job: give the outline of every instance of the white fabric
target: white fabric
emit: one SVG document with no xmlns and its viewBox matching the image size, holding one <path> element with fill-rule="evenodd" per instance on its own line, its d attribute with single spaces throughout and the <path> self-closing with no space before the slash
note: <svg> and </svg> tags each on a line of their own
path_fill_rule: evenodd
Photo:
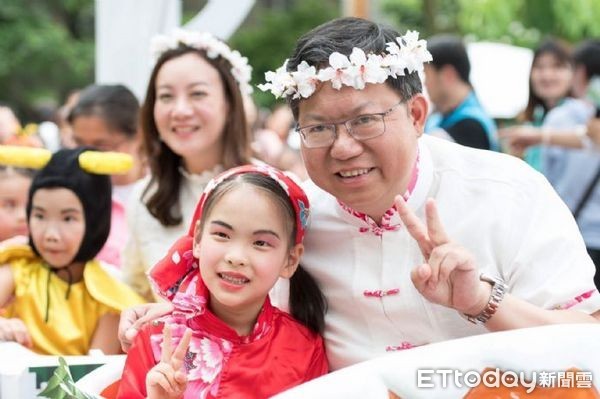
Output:
<svg viewBox="0 0 600 399">
<path fill-rule="evenodd" d="M 143 99 L 145 95 L 145 90 L 153 63 L 149 49 L 150 39 L 158 33 L 167 33 L 180 25 L 181 15 L 181 0 L 104 0 L 95 2 L 95 9 L 96 21 L 95 26 L 96 46 L 96 84 L 112 84 L 121 83 L 131 89 L 138 99 Z"/>
<path fill-rule="evenodd" d="M 531 49 L 509 45 L 504 43 L 482 42 L 467 43 L 467 50 L 471 66 L 471 70 L 469 79 L 473 86 L 479 100 L 486 113 L 493 118 L 513 118 L 526 107 L 529 94 L 529 76 L 534 53 Z"/>
<path fill-rule="evenodd" d="M 220 165 L 215 168 L 200 175 L 191 175 L 181 170 L 182 176 L 182 184 L 180 190 L 180 202 L 182 214 L 182 223 L 176 226 L 165 227 L 149 213 L 148 209 L 140 200 L 141 196 L 149 181 L 149 176 L 137 182 L 130 197 L 127 209 L 127 221 L 130 233 L 130 237 L 124 251 L 122 268 L 124 280 L 137 292 L 146 298 L 153 298 L 152 292 L 146 276 L 147 270 L 165 256 L 173 243 L 187 232 L 197 203 L 208 181 L 224 169 Z M 158 301 L 158 296 L 153 296 Z"/>
<path fill-rule="evenodd" d="M 593 289 L 594 268 L 571 214 L 542 175 L 514 157 L 465 147 L 428 136 L 420 138 L 420 169 L 417 185 L 407 203 L 423 221 L 425 198 L 435 197 L 442 222 L 450 237 L 473 253 L 480 269 L 488 274 L 503 277 L 513 295 L 547 309 L 563 304 Z M 424 261 L 417 244 L 402 226 L 398 231 L 385 231 L 382 236 L 359 232 L 359 227 L 368 227 L 366 223 L 344 211 L 334 197 L 309 182 L 305 185 L 311 204 L 311 221 L 305 240 L 306 251 L 301 263 L 320 285 L 328 301 L 325 337 L 330 366 L 334 370 L 384 354 L 388 346 L 401 347 L 417 346 L 487 332 L 484 327 L 471 324 L 454 310 L 430 303 L 420 295 L 411 282 L 410 271 Z M 600 296 L 596 290 L 591 297 L 573 308 L 589 313 L 600 309 Z M 381 297 L 366 297 L 364 291 L 386 290 L 399 289 L 399 294 Z M 281 303 L 283 289 L 272 293 L 277 303 Z M 392 223 L 401 223 L 398 214 L 393 214 Z"/>
<path fill-rule="evenodd" d="M 255 0 L 208 0 L 202 11 L 184 25 L 186 29 L 194 30 L 207 31 L 223 40 L 229 39 L 230 37 L 244 21 L 254 5 Z"/>
</svg>

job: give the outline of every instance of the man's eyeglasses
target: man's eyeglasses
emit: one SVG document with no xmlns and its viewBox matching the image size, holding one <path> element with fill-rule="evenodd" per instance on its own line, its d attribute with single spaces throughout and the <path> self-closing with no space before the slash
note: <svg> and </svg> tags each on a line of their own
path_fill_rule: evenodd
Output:
<svg viewBox="0 0 600 399">
<path fill-rule="evenodd" d="M 337 137 L 337 126 L 342 124 L 345 125 L 347 132 L 355 139 L 361 141 L 367 140 L 382 135 L 385 131 L 385 117 L 389 114 L 397 107 L 405 101 L 403 100 L 382 113 L 364 114 L 342 122 L 318 124 L 302 127 L 297 126 L 296 129 L 301 135 L 302 141 L 307 148 L 314 148 L 327 147 L 332 145 Z"/>
</svg>

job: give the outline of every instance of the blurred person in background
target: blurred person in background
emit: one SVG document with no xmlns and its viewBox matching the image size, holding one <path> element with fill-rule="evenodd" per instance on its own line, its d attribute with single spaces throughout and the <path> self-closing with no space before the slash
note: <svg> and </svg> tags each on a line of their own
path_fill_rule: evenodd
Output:
<svg viewBox="0 0 600 399">
<path fill-rule="evenodd" d="M 502 129 L 499 133 L 500 137 L 506 140 L 508 149 L 516 156 L 524 156 L 525 161 L 537 170 L 543 172 L 542 157 L 542 146 L 538 145 L 525 148 L 515 145 L 511 138 L 537 130 L 530 128 L 542 126 L 550 110 L 563 103 L 564 99 L 570 96 L 573 76 L 573 64 L 570 49 L 563 43 L 554 39 L 548 39 L 540 44 L 534 51 L 529 80 L 529 98 L 525 110 L 517 118 L 517 122 L 521 125 Z"/>
<path fill-rule="evenodd" d="M 428 117 L 424 132 L 444 138 L 469 147 L 492 150 L 499 150 L 496 135 L 496 127 L 495 123 L 482 107 L 469 80 L 470 71 L 471 67 L 466 48 L 461 38 L 449 35 L 432 36 L 428 41 L 428 49 L 434 59 L 424 67 L 425 84 L 428 95 L 435 108 L 435 112 Z"/>
<path fill-rule="evenodd" d="M 574 215 L 585 241 L 588 252 L 596 266 L 595 284 L 600 287 L 600 201 L 600 191 L 597 184 L 600 179 L 600 153 L 590 138 L 597 134 L 598 123 L 595 119 L 599 116 L 599 104 L 600 92 L 598 88 L 600 84 L 600 40 L 590 39 L 581 43 L 573 52 L 574 71 L 572 85 L 573 98 L 568 98 L 548 113 L 541 128 L 514 131 L 505 136 L 513 147 L 524 148 L 541 143 L 548 146 L 543 159 L 545 175 Z M 590 128 L 590 136 L 586 135 L 588 124 Z"/>
<path fill-rule="evenodd" d="M 25 242 L 28 234 L 26 215 L 26 207 L 29 190 L 34 172 L 34 170 L 1 165 L 0 168 L 0 242 L 19 236 L 22 236 Z"/>
<path fill-rule="evenodd" d="M 265 117 L 264 128 L 258 128 L 253 131 L 254 135 L 253 148 L 256 152 L 259 159 L 279 169 L 292 172 L 298 176 L 302 181 L 308 178 L 299 150 L 300 146 L 299 137 L 294 129 L 295 123 L 289 105 L 283 104 L 275 107 L 275 109 Z"/>
<path fill-rule="evenodd" d="M 90 85 L 81 91 L 67 118 L 69 124 L 72 131 L 73 142 L 78 146 L 88 146 L 103 151 L 113 151 L 126 153 L 132 156 L 134 163 L 133 169 L 124 174 L 110 176 L 113 185 L 112 200 L 111 227 L 109 238 L 99 254 L 98 258 L 119 267 L 122 263 L 121 255 L 128 238 L 128 232 L 125 213 L 126 206 L 135 183 L 146 174 L 146 165 L 141 146 L 141 135 L 138 128 L 139 103 L 134 94 L 123 85 Z"/>
<path fill-rule="evenodd" d="M 77 146 L 73 139 L 73 133 L 72 128 L 68 120 L 69 114 L 74 105 L 76 104 L 78 99 L 80 90 L 72 90 L 67 97 L 64 103 L 57 111 L 55 119 L 59 130 L 60 142 L 61 148 L 73 148 Z"/>
<path fill-rule="evenodd" d="M 14 112 L 8 105 L 0 103 L 0 144 L 3 144 L 10 137 L 18 133 L 21 129 L 21 124 L 16 116 Z"/>
</svg>

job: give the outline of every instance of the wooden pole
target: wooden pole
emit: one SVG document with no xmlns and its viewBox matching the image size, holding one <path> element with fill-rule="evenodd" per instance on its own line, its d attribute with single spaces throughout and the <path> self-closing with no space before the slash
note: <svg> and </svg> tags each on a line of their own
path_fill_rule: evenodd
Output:
<svg viewBox="0 0 600 399">
<path fill-rule="evenodd" d="M 370 4 L 369 0 L 344 0 L 343 3 L 344 15 L 349 16 L 358 17 L 368 19 L 370 16 Z"/>
</svg>

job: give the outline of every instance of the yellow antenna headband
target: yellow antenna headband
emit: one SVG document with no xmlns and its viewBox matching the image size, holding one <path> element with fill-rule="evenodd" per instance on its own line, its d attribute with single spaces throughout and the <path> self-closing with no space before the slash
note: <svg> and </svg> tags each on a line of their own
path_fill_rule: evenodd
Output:
<svg viewBox="0 0 600 399">
<path fill-rule="evenodd" d="M 133 167 L 133 158 L 128 154 L 116 152 L 104 152 L 87 150 L 81 153 L 78 158 L 80 168 L 88 173 L 109 175 L 116 174 L 124 174 Z M 0 164 L 10 166 L 34 169 L 41 169 L 46 165 L 52 156 L 51 151 L 41 148 L 36 148 L 20 146 L 0 145 Z"/>
</svg>

